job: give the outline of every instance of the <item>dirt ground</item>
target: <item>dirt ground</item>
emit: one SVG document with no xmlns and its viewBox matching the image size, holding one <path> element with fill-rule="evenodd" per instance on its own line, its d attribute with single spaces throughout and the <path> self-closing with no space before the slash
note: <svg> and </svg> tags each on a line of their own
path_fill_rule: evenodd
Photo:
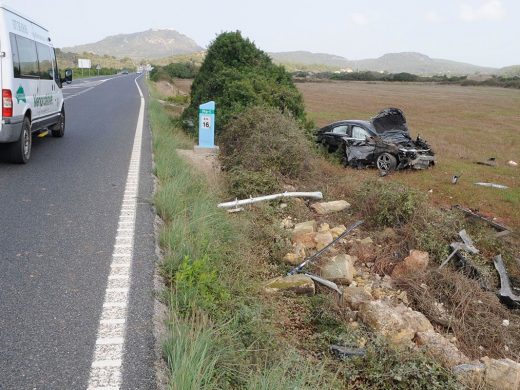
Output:
<svg viewBox="0 0 520 390">
<path fill-rule="evenodd" d="M 434 169 L 424 172 L 398 172 L 388 179 L 403 182 L 429 194 L 433 202 L 444 207 L 460 204 L 493 216 L 515 228 L 520 229 L 520 167 L 511 167 L 506 164 L 510 160 L 520 162 L 520 90 L 486 87 L 468 87 L 422 83 L 346 82 L 321 82 L 317 83 L 297 83 L 298 88 L 303 94 L 308 114 L 318 127 L 340 119 L 368 119 L 385 107 L 398 107 L 404 111 L 413 136 L 420 135 L 428 140 L 437 154 L 438 162 Z M 354 181 L 377 175 L 376 170 L 356 171 L 349 169 L 344 173 L 352 176 Z M 506 191 L 475 186 L 475 182 L 492 182 L 510 186 Z M 496 157 L 499 166 L 493 167 L 474 164 L 478 161 L 485 161 L 490 157 Z M 452 175 L 461 175 L 458 185 L 451 185 Z"/>
</svg>

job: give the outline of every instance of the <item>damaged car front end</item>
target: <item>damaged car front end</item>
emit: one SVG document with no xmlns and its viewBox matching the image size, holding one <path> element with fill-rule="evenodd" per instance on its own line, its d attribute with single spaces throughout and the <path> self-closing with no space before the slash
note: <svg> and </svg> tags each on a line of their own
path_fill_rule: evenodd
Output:
<svg viewBox="0 0 520 390">
<path fill-rule="evenodd" d="M 419 137 L 414 140 L 410 137 L 405 118 L 401 110 L 394 108 L 387 108 L 369 121 L 351 120 L 336 122 L 323 128 L 318 131 L 316 140 L 328 148 L 329 152 L 334 152 L 340 147 L 343 153 L 343 165 L 359 168 L 369 166 L 375 166 L 381 171 L 391 171 L 409 168 L 416 169 L 425 169 L 435 164 L 435 156 L 433 151 L 426 141 Z"/>
</svg>

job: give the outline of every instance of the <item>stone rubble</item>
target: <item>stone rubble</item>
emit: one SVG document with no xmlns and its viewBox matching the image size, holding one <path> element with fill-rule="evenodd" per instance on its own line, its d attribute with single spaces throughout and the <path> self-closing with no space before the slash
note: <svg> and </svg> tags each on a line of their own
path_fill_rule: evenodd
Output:
<svg viewBox="0 0 520 390">
<path fill-rule="evenodd" d="M 351 310 L 349 326 L 359 326 L 358 320 L 376 333 L 386 337 L 390 343 L 397 347 L 412 347 L 422 349 L 444 366 L 452 370 L 460 382 L 472 388 L 486 388 L 500 390 L 520 390 L 520 364 L 510 359 L 496 359 L 484 358 L 480 361 L 472 362 L 456 347 L 457 339 L 452 336 L 445 336 L 435 331 L 430 321 L 421 313 L 410 308 L 406 292 L 394 288 L 393 279 L 405 278 L 427 270 L 429 262 L 429 253 L 411 249 L 409 256 L 396 264 L 391 274 L 382 276 L 372 273 L 373 263 L 365 252 L 376 247 L 371 237 L 355 238 L 340 241 L 337 246 L 317 260 L 316 267 L 320 276 L 341 286 L 342 291 L 341 302 Z M 283 229 L 290 229 L 293 250 L 285 255 L 283 261 L 292 266 L 300 264 L 305 258 L 326 246 L 346 230 L 344 225 L 332 227 L 327 223 L 318 224 L 313 220 L 295 224 L 290 216 L 281 222 Z M 302 295 L 314 295 L 316 291 L 313 279 L 300 274 L 272 279 L 264 285 L 264 290 L 268 293 L 290 292 Z M 323 215 L 340 210 L 337 202 L 315 203 L 312 207 L 317 214 Z M 439 319 L 448 322 L 450 318 L 442 303 L 434 302 Z M 378 236 L 378 243 L 393 237 L 397 234 L 393 229 L 387 228 Z M 359 259 L 355 256 L 349 255 L 353 250 L 356 255 L 363 255 Z M 505 319 L 502 326 L 509 326 L 509 321 Z M 426 289 L 426 285 L 420 287 Z"/>
</svg>

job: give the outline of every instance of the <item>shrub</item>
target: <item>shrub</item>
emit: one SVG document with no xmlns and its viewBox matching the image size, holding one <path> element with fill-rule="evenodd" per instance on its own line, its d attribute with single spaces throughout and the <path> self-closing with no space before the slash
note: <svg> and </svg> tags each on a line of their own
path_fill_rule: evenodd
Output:
<svg viewBox="0 0 520 390">
<path fill-rule="evenodd" d="M 424 198 L 418 193 L 398 183 L 386 183 L 382 181 L 367 181 L 357 193 L 357 203 L 364 217 L 372 226 L 379 227 L 391 227 L 400 226 L 411 220 L 419 206 L 424 205 Z"/>
<path fill-rule="evenodd" d="M 284 68 L 273 64 L 269 56 L 255 46 L 253 42 L 242 37 L 241 32 L 225 32 L 218 36 L 209 47 L 206 57 L 193 83 L 191 90 L 191 105 L 184 111 L 183 119 L 190 119 L 197 123 L 199 105 L 212 100 L 217 103 L 217 110 L 216 133 L 219 134 L 232 118 L 248 107 L 259 105 L 274 107 L 283 112 L 287 112 L 302 123 L 305 123 L 305 114 L 302 96 L 294 85 L 290 74 L 286 72 Z"/>
<path fill-rule="evenodd" d="M 221 159 L 224 166 L 229 172 L 233 194 L 237 196 L 248 196 L 272 191 L 281 186 L 283 179 L 292 179 L 300 177 L 305 171 L 311 152 L 310 146 L 302 131 L 294 119 L 281 113 L 274 108 L 260 107 L 253 107 L 248 109 L 239 117 L 230 122 L 221 136 Z"/>
<path fill-rule="evenodd" d="M 194 78 L 198 72 L 198 67 L 194 64 L 190 62 L 186 62 L 184 63 L 172 63 L 165 66 L 154 66 L 150 74 L 150 79 L 156 82 L 162 80 L 170 81 L 173 78 L 180 78 L 187 79 Z"/>
</svg>

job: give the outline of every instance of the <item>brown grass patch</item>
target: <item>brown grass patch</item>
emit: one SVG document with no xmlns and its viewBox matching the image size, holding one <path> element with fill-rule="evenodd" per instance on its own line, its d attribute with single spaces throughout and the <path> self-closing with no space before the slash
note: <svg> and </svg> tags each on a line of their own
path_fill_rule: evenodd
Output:
<svg viewBox="0 0 520 390">
<path fill-rule="evenodd" d="M 475 359 L 485 356 L 496 358 L 510 358 L 516 360 L 520 359 L 520 316 L 510 311 L 501 305 L 496 295 L 490 292 L 483 291 L 478 282 L 469 279 L 462 274 L 447 269 L 443 270 L 431 270 L 425 274 L 397 281 L 399 287 L 407 292 L 413 308 L 423 313 L 444 332 L 453 334 L 457 339 L 456 345 L 469 357 Z M 445 315 L 439 309 L 439 304 L 443 304 Z M 509 326 L 502 325 L 504 320 L 509 320 Z"/>
</svg>

